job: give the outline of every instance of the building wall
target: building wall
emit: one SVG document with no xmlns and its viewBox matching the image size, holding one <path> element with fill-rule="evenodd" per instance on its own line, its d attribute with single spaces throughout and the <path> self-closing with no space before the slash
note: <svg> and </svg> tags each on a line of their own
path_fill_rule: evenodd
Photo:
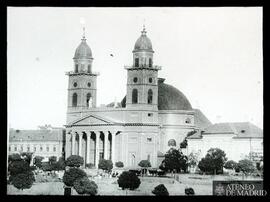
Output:
<svg viewBox="0 0 270 202">
<path fill-rule="evenodd" d="M 9 142 L 8 146 L 9 148 L 9 154 L 24 152 L 33 152 L 33 155 L 36 156 L 42 156 L 45 158 L 52 156 L 56 156 L 58 160 L 62 155 L 62 151 L 63 145 L 61 141 L 60 142 L 58 141 L 12 141 L 14 142 Z M 29 146 L 29 151 L 28 149 Z M 48 151 L 47 149 L 48 146 Z M 35 149 L 36 147 L 36 151 Z M 42 151 L 41 149 L 42 147 Z"/>
<path fill-rule="evenodd" d="M 236 135 L 232 134 L 215 134 L 211 135 L 206 135 L 201 139 L 188 139 L 188 153 L 195 152 L 199 152 L 201 153 L 201 157 L 204 157 L 209 149 L 212 148 L 219 148 L 223 150 L 226 154 L 226 155 L 229 161 L 230 160 L 238 161 L 248 156 L 250 152 L 257 152 L 262 154 L 263 150 L 263 143 L 262 145 L 263 139 L 261 138 L 256 139 L 254 138 L 232 138 Z"/>
</svg>

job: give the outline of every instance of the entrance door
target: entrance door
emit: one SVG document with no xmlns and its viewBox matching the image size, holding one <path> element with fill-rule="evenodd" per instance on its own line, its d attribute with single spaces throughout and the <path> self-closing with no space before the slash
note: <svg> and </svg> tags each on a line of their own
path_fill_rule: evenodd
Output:
<svg viewBox="0 0 270 202">
<path fill-rule="evenodd" d="M 136 166 L 136 152 L 129 152 L 129 166 Z"/>
</svg>

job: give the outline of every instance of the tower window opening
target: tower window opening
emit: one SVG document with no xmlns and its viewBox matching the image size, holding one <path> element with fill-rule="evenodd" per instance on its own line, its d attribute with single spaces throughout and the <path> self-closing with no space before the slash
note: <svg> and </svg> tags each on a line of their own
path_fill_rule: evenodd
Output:
<svg viewBox="0 0 270 202">
<path fill-rule="evenodd" d="M 89 64 L 88 67 L 87 72 L 90 73 L 91 73 L 91 66 Z"/>
<path fill-rule="evenodd" d="M 188 117 L 185 121 L 185 123 L 189 123 L 187 124 L 191 123 L 190 117 L 189 119 Z"/>
<path fill-rule="evenodd" d="M 75 92 L 72 97 L 72 105 L 73 107 L 77 107 L 77 95 Z"/>
<path fill-rule="evenodd" d="M 151 78 L 149 78 L 149 83 L 152 83 L 153 81 L 153 79 Z"/>
<path fill-rule="evenodd" d="M 78 73 L 78 64 L 76 64 L 75 67 L 75 73 Z"/>
<path fill-rule="evenodd" d="M 150 88 L 148 91 L 148 104 L 152 104 L 153 96 L 153 92 Z"/>
<path fill-rule="evenodd" d="M 137 89 L 133 89 L 132 94 L 132 103 L 134 104 L 138 103 L 138 90 Z"/>
<path fill-rule="evenodd" d="M 135 67 L 139 67 L 139 58 L 135 58 Z"/>
<path fill-rule="evenodd" d="M 91 97 L 91 93 L 88 93 L 86 98 L 87 106 L 88 108 L 91 104 L 90 102 L 89 104 Z"/>
<path fill-rule="evenodd" d="M 138 78 L 136 77 L 135 78 L 134 76 L 133 81 L 135 84 L 138 80 Z"/>
<path fill-rule="evenodd" d="M 73 85 L 75 87 L 77 87 L 77 83 L 75 81 Z"/>
<path fill-rule="evenodd" d="M 149 58 L 149 67 L 152 67 L 152 58 Z"/>
<path fill-rule="evenodd" d="M 87 84 L 88 87 L 91 87 L 91 83 L 89 81 Z"/>
</svg>

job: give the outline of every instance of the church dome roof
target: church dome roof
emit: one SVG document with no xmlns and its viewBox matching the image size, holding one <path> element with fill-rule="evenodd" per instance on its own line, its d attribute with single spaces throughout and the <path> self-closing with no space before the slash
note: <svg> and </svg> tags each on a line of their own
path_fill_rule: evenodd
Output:
<svg viewBox="0 0 270 202">
<path fill-rule="evenodd" d="M 93 59 L 92 56 L 92 52 L 90 48 L 86 42 L 86 41 L 85 37 L 83 37 L 80 44 L 77 48 L 75 52 L 74 58 L 72 59 Z"/>
<path fill-rule="evenodd" d="M 146 36 L 146 32 L 144 27 L 143 30 L 141 33 L 142 33 L 140 37 L 137 40 L 135 44 L 133 52 L 142 51 L 148 51 L 153 52 L 151 40 Z"/>
<path fill-rule="evenodd" d="M 192 110 L 192 107 L 189 101 L 183 93 L 176 88 L 170 85 L 164 83 L 164 80 L 166 79 L 159 78 L 158 85 L 158 110 Z M 125 107 L 126 105 L 126 97 L 124 97 L 124 98 L 121 102 L 122 107 Z"/>
</svg>

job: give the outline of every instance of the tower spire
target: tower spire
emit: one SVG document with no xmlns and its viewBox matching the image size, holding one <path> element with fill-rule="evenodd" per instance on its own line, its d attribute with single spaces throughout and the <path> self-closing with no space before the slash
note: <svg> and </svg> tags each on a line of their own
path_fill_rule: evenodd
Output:
<svg viewBox="0 0 270 202">
<path fill-rule="evenodd" d="M 85 37 L 85 27 L 83 27 L 83 33 L 82 40 L 86 40 Z"/>
<path fill-rule="evenodd" d="M 143 24 L 143 29 L 141 33 L 143 34 L 141 35 L 146 35 L 145 22 L 145 18 Z"/>
</svg>

